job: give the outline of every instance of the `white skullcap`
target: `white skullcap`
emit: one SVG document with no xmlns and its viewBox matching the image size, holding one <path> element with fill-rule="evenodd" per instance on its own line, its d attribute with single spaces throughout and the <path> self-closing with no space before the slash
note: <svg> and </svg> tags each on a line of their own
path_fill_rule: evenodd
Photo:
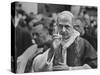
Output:
<svg viewBox="0 0 100 75">
<path fill-rule="evenodd" d="M 59 12 L 57 19 L 68 21 L 71 23 L 72 23 L 72 19 L 74 18 L 73 14 L 69 11 L 64 11 L 60 13 Z"/>
</svg>

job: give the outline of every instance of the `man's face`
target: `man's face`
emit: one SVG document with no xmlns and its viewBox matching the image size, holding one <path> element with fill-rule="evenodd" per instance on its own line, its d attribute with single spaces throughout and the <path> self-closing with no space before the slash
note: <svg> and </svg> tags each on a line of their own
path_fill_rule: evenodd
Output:
<svg viewBox="0 0 100 75">
<path fill-rule="evenodd" d="M 38 45 L 39 46 L 44 46 L 42 45 L 48 41 L 46 41 L 47 37 L 47 31 L 45 31 L 42 27 L 42 25 L 38 26 L 37 27 L 36 25 L 35 30 L 32 35 L 33 35 L 33 37 L 35 41 Z"/>
<path fill-rule="evenodd" d="M 84 27 L 81 25 L 83 25 L 81 21 L 78 19 L 76 19 L 74 25 L 73 24 L 74 29 L 78 31 L 78 33 L 79 31 L 81 35 L 84 35 L 85 31 L 84 33 Z"/>
<path fill-rule="evenodd" d="M 62 39 L 66 40 L 67 39 L 70 37 L 70 30 L 72 27 L 72 26 L 69 20 L 58 20 L 58 31 L 61 36 L 62 34 Z"/>
</svg>

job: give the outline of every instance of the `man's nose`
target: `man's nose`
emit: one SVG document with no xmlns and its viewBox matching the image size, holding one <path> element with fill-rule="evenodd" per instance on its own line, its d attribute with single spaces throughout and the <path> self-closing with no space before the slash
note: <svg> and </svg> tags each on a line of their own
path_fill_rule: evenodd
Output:
<svg viewBox="0 0 100 75">
<path fill-rule="evenodd" d="M 38 36 L 34 35 L 33 38 L 36 39 L 37 37 Z"/>
<path fill-rule="evenodd" d="M 65 29 L 64 25 L 62 31 L 65 32 L 66 31 L 66 27 Z"/>
</svg>

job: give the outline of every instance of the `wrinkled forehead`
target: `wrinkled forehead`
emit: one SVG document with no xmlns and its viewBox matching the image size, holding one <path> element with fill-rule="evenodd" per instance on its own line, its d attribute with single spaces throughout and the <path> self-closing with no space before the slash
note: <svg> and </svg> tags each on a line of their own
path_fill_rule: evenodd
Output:
<svg viewBox="0 0 100 75">
<path fill-rule="evenodd" d="M 67 25 L 72 26 L 72 23 L 73 17 L 69 15 L 60 15 L 59 17 L 58 15 L 57 21 L 58 25 Z"/>
<path fill-rule="evenodd" d="M 45 28 L 44 27 L 41 23 L 40 25 L 38 25 L 34 27 L 32 32 L 34 33 L 38 33 L 47 34 L 48 32 L 49 31 Z"/>
<path fill-rule="evenodd" d="M 58 17 L 58 22 L 70 22 L 71 23 L 73 18 L 69 16 L 65 16 L 63 15 Z"/>
<path fill-rule="evenodd" d="M 61 26 L 66 26 L 73 27 L 72 22 L 71 20 L 67 19 L 58 19 L 58 23 L 57 21 L 59 27 L 60 26 L 63 25 Z"/>
<path fill-rule="evenodd" d="M 43 25 L 41 24 L 39 25 L 38 25 L 32 28 L 34 29 L 32 29 L 33 33 L 43 32 L 41 31 L 43 31 Z"/>
</svg>

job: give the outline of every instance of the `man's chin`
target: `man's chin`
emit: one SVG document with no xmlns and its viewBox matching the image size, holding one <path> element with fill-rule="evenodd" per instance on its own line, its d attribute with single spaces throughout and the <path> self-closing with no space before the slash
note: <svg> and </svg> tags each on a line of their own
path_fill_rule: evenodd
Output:
<svg viewBox="0 0 100 75">
<path fill-rule="evenodd" d="M 43 47 L 43 45 L 41 41 L 39 40 L 35 40 L 37 45 L 38 45 L 38 49 L 39 48 Z"/>
<path fill-rule="evenodd" d="M 45 45 L 41 43 L 41 45 L 39 42 L 38 47 L 39 48 L 43 48 L 44 46 Z"/>
</svg>

